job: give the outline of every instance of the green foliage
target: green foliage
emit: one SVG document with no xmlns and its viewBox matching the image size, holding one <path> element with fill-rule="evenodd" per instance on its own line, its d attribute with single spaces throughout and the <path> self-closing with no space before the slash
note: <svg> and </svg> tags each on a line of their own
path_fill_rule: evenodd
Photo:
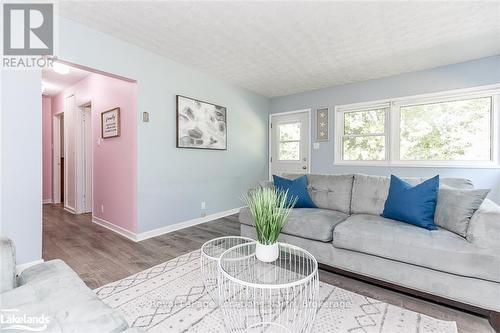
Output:
<svg viewBox="0 0 500 333">
<path fill-rule="evenodd" d="M 428 104 L 407 106 L 401 107 L 401 160 L 433 160 L 437 161 L 456 160 L 488 160 L 490 156 L 490 132 L 489 127 L 491 104 L 491 98 L 477 98 L 473 99 Z"/>
<path fill-rule="evenodd" d="M 465 161 L 484 160 L 489 160 L 491 152 L 490 142 L 491 98 L 486 97 L 461 100 L 405 106 L 400 107 L 400 160 L 417 161 L 436 161 L 459 160 Z M 385 109 L 362 111 L 345 113 L 344 124 L 343 153 L 345 160 L 384 160 L 386 143 L 384 135 L 385 127 Z"/>
<path fill-rule="evenodd" d="M 275 244 L 282 229 L 286 224 L 291 211 L 296 202 L 297 198 L 290 203 L 288 203 L 287 196 L 288 193 L 280 190 L 267 188 L 259 188 L 252 191 L 242 197 L 243 200 L 248 207 L 253 218 L 253 222 L 256 229 L 257 237 L 260 243 L 266 245 Z"/>
<path fill-rule="evenodd" d="M 385 160 L 385 139 L 384 135 L 385 129 L 385 109 L 375 109 L 366 111 L 352 112 L 345 113 L 344 120 L 344 159 L 347 160 Z"/>
</svg>

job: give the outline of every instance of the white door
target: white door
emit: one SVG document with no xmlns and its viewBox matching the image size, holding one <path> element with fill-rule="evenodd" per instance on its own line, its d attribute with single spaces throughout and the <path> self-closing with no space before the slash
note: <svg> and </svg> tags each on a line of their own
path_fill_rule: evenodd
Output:
<svg viewBox="0 0 500 333">
<path fill-rule="evenodd" d="M 270 179 L 273 175 L 281 175 L 285 173 L 309 173 L 310 165 L 310 110 L 293 112 L 281 114 L 275 114 L 270 117 L 271 124 L 270 137 L 271 156 L 270 161 Z"/>
<path fill-rule="evenodd" d="M 92 212 L 92 147 L 93 139 L 92 141 L 91 112 L 91 106 L 85 106 L 83 114 L 84 140 L 83 139 L 85 157 L 84 155 L 84 184 L 85 188 L 84 193 L 84 206 L 83 213 Z"/>
</svg>

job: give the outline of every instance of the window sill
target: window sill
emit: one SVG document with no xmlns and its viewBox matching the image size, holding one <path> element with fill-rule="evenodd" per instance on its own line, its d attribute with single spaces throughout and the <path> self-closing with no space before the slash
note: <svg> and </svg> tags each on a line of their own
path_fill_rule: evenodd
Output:
<svg viewBox="0 0 500 333">
<path fill-rule="evenodd" d="M 335 166 L 366 167 L 376 167 L 399 168 L 438 168 L 475 169 L 500 169 L 500 165 L 496 164 L 476 165 L 464 164 L 466 165 L 452 164 L 413 164 L 381 163 L 373 163 L 369 162 L 365 163 L 347 162 L 336 162 L 332 164 Z"/>
</svg>

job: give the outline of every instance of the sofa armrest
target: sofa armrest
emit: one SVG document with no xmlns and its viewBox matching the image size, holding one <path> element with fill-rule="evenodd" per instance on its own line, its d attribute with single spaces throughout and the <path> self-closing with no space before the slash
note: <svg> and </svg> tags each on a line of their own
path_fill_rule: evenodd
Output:
<svg viewBox="0 0 500 333">
<path fill-rule="evenodd" d="M 15 288 L 16 284 L 15 270 L 16 268 L 15 254 L 15 250 L 14 243 L 8 238 L 0 236 L 0 287 L 0 292 L 4 292 Z"/>
<path fill-rule="evenodd" d="M 483 203 L 477 211 L 475 212 L 470 221 L 466 237 L 468 241 L 481 248 L 491 249 L 500 251 L 500 206 L 499 206 L 489 199 L 485 199 Z"/>
</svg>

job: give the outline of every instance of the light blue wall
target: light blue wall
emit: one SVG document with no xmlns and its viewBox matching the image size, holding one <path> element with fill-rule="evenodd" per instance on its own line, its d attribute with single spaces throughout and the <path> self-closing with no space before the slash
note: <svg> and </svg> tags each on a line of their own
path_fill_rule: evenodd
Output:
<svg viewBox="0 0 500 333">
<path fill-rule="evenodd" d="M 201 216 L 200 201 L 206 201 L 206 215 L 242 206 L 240 195 L 267 175 L 267 120 L 269 109 L 269 98 L 264 97 L 221 81 L 143 49 L 69 20 L 60 19 L 60 58 L 74 63 L 137 80 L 138 86 L 137 131 L 138 141 L 137 213 L 138 233 L 196 218 Z M 227 107 L 228 127 L 228 151 L 207 151 L 176 148 L 176 93 Z M 140 119 L 143 111 L 150 112 L 150 123 L 143 123 Z"/>
<path fill-rule="evenodd" d="M 271 113 L 275 113 L 308 108 L 314 109 L 321 107 L 354 103 L 443 91 L 448 90 L 500 83 L 500 56 L 494 56 L 473 61 L 379 79 L 333 87 L 281 97 L 271 98 Z M 388 175 L 393 174 L 410 177 L 415 176 L 431 176 L 438 174 L 444 177 L 465 177 L 471 179 L 477 187 L 492 188 L 490 197 L 500 204 L 500 169 L 454 168 L 422 168 L 333 166 L 334 152 L 333 141 L 332 137 L 329 142 L 320 143 L 320 150 L 312 150 L 311 172 L 316 173 L 343 173 L 360 172 L 369 174 Z M 314 117 L 313 112 L 313 126 L 312 137 L 315 138 Z M 330 129 L 333 134 L 333 122 Z"/>
<path fill-rule="evenodd" d="M 1 159 L 0 174 L 1 178 L 0 211 L 0 234 L 11 238 L 16 246 L 17 264 L 22 264 L 42 259 L 42 147 L 41 118 L 42 114 L 41 103 L 41 71 L 31 70 L 1 70 L 0 96 L 1 104 L 0 117 L 0 153 Z"/>
</svg>

